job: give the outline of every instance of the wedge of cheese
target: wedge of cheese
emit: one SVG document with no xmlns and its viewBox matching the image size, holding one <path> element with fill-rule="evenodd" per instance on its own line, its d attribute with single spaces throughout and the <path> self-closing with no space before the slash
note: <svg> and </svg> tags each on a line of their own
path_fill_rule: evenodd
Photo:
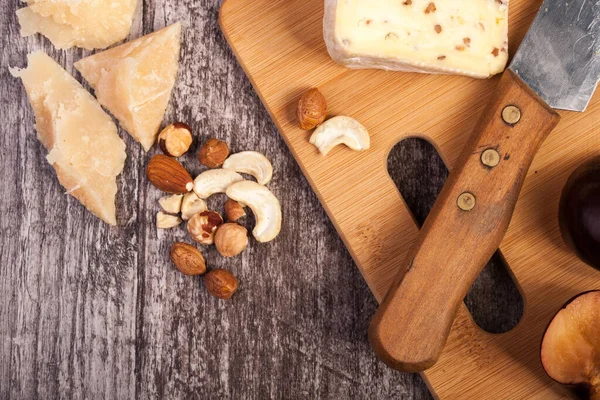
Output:
<svg viewBox="0 0 600 400">
<path fill-rule="evenodd" d="M 129 33 L 138 0 L 27 0 L 28 7 L 17 10 L 17 14 L 21 28 L 21 35 L 26 36 L 40 33 L 48 38 L 56 48 L 65 49 L 75 46 L 90 49 L 107 47 L 126 38 Z"/>
<path fill-rule="evenodd" d="M 36 52 L 28 55 L 28 65 L 26 69 L 10 69 L 13 76 L 21 78 L 27 93 L 35 115 L 35 125 L 39 139 L 48 151 L 47 160 L 54 168 L 60 182 L 66 189 L 67 193 L 75 197 L 95 215 L 111 225 L 116 225 L 115 197 L 117 190 L 116 178 L 123 169 L 126 156 L 124 143 L 118 134 L 116 126 L 109 115 L 105 113 L 97 101 L 64 69 L 44 53 Z"/>
<path fill-rule="evenodd" d="M 390 70 L 413 72 L 458 74 L 479 78 L 487 78 L 504 70 L 507 62 L 508 0 L 325 0 L 324 37 L 330 55 L 337 62 L 350 68 L 376 68 Z"/>
<path fill-rule="evenodd" d="M 148 151 L 155 141 L 177 76 L 181 36 L 181 24 L 177 23 L 156 32 L 108 50 L 82 59 L 75 63 L 76 68 L 95 90 L 95 94 L 101 104 L 105 107 L 118 119 L 125 130 Z"/>
</svg>

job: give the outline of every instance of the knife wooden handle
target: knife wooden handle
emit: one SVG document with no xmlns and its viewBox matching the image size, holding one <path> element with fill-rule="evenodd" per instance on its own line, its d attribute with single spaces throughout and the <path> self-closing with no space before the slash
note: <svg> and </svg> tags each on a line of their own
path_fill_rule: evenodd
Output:
<svg viewBox="0 0 600 400">
<path fill-rule="evenodd" d="M 498 247 L 508 227 L 517 199 L 533 157 L 546 137 L 559 122 L 560 117 L 511 71 L 507 70 L 502 77 L 496 92 L 460 156 L 405 261 L 402 272 L 384 299 L 371 323 L 368 336 L 375 352 L 389 367 L 408 372 L 422 371 L 432 366 L 439 358 L 446 341 L 458 307 L 474 281 Z"/>
</svg>

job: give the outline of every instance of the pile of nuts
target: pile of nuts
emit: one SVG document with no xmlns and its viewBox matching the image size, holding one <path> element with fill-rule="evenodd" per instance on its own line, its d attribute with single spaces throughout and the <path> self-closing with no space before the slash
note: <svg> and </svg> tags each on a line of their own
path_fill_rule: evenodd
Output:
<svg viewBox="0 0 600 400">
<path fill-rule="evenodd" d="M 370 148 L 370 137 L 366 128 L 353 118 L 345 116 L 337 116 L 327 120 L 327 103 L 325 98 L 318 89 L 312 88 L 304 93 L 301 97 L 298 103 L 296 113 L 297 121 L 299 129 L 308 130 L 316 129 L 309 139 L 310 143 L 316 146 L 323 156 L 327 155 L 333 148 L 341 144 L 344 144 L 351 149 L 357 151 L 362 151 Z"/>
<path fill-rule="evenodd" d="M 199 150 L 198 159 L 201 164 L 209 168 L 193 179 L 187 170 L 175 158 L 182 156 L 188 151 L 193 141 L 192 129 L 184 123 L 174 123 L 163 129 L 159 135 L 158 142 L 163 153 L 152 157 L 146 168 L 146 175 L 154 186 L 170 195 L 158 200 L 162 210 L 157 215 L 156 220 L 158 229 L 171 229 L 187 220 L 187 230 L 194 241 L 203 245 L 215 245 L 218 252 L 225 257 L 236 257 L 247 247 L 249 242 L 247 229 L 236 222 L 246 215 L 245 206 L 250 207 L 256 219 L 256 225 L 252 233 L 258 242 L 268 242 L 277 236 L 281 228 L 282 215 L 279 201 L 265 185 L 271 180 L 273 171 L 270 161 L 258 152 L 246 151 L 230 155 L 228 144 L 217 139 L 208 139 Z M 238 282 L 234 275 L 224 269 L 207 270 L 202 252 L 194 246 L 180 241 L 171 245 L 170 258 L 180 272 L 188 276 L 202 275 L 209 294 L 222 299 L 229 299 L 238 288 Z M 216 193 L 226 193 L 229 198 L 224 205 L 226 224 L 220 213 L 208 209 L 206 199 Z M 245 180 L 241 173 L 252 175 L 257 182 Z"/>
</svg>

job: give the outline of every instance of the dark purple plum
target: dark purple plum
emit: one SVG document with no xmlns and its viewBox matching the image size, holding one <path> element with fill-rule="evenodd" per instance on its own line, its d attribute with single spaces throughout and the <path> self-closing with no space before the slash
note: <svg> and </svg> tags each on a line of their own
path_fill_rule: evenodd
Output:
<svg viewBox="0 0 600 400">
<path fill-rule="evenodd" d="M 562 236 L 567 245 L 573 250 L 582 261 L 600 270 L 600 155 L 584 163 L 571 174 L 562 192 L 559 209 L 559 223 Z"/>
</svg>

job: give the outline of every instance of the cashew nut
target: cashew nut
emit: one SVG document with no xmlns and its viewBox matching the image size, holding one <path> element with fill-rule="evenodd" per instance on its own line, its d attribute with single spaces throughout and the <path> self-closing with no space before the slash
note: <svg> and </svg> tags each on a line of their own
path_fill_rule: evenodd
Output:
<svg viewBox="0 0 600 400">
<path fill-rule="evenodd" d="M 223 164 L 223 168 L 235 171 L 239 173 L 245 173 L 254 176 L 259 184 L 266 185 L 272 179 L 273 169 L 271 163 L 263 154 L 253 151 L 244 151 L 232 155 L 227 158 Z"/>
<path fill-rule="evenodd" d="M 346 116 L 337 116 L 326 121 L 319 126 L 310 137 L 310 143 L 316 146 L 323 155 L 327 155 L 327 153 L 337 145 L 344 144 L 353 150 L 359 151 L 368 149 L 370 146 L 370 137 L 368 132 L 364 126 L 354 119 Z"/>
<path fill-rule="evenodd" d="M 279 234 L 281 227 L 282 215 L 280 203 L 273 193 L 267 188 L 253 181 L 246 180 L 232 184 L 226 191 L 227 196 L 235 201 L 242 202 L 250 207 L 254 215 L 257 222 L 252 232 L 257 241 L 262 242 L 267 242 L 272 240 Z"/>
<path fill-rule="evenodd" d="M 205 199 L 216 193 L 224 193 L 231 184 L 237 182 L 245 180 L 242 176 L 234 171 L 226 169 L 215 169 L 211 170 L 208 170 L 198 175 L 194 181 L 194 185 L 193 190 L 201 199 Z"/>
</svg>

